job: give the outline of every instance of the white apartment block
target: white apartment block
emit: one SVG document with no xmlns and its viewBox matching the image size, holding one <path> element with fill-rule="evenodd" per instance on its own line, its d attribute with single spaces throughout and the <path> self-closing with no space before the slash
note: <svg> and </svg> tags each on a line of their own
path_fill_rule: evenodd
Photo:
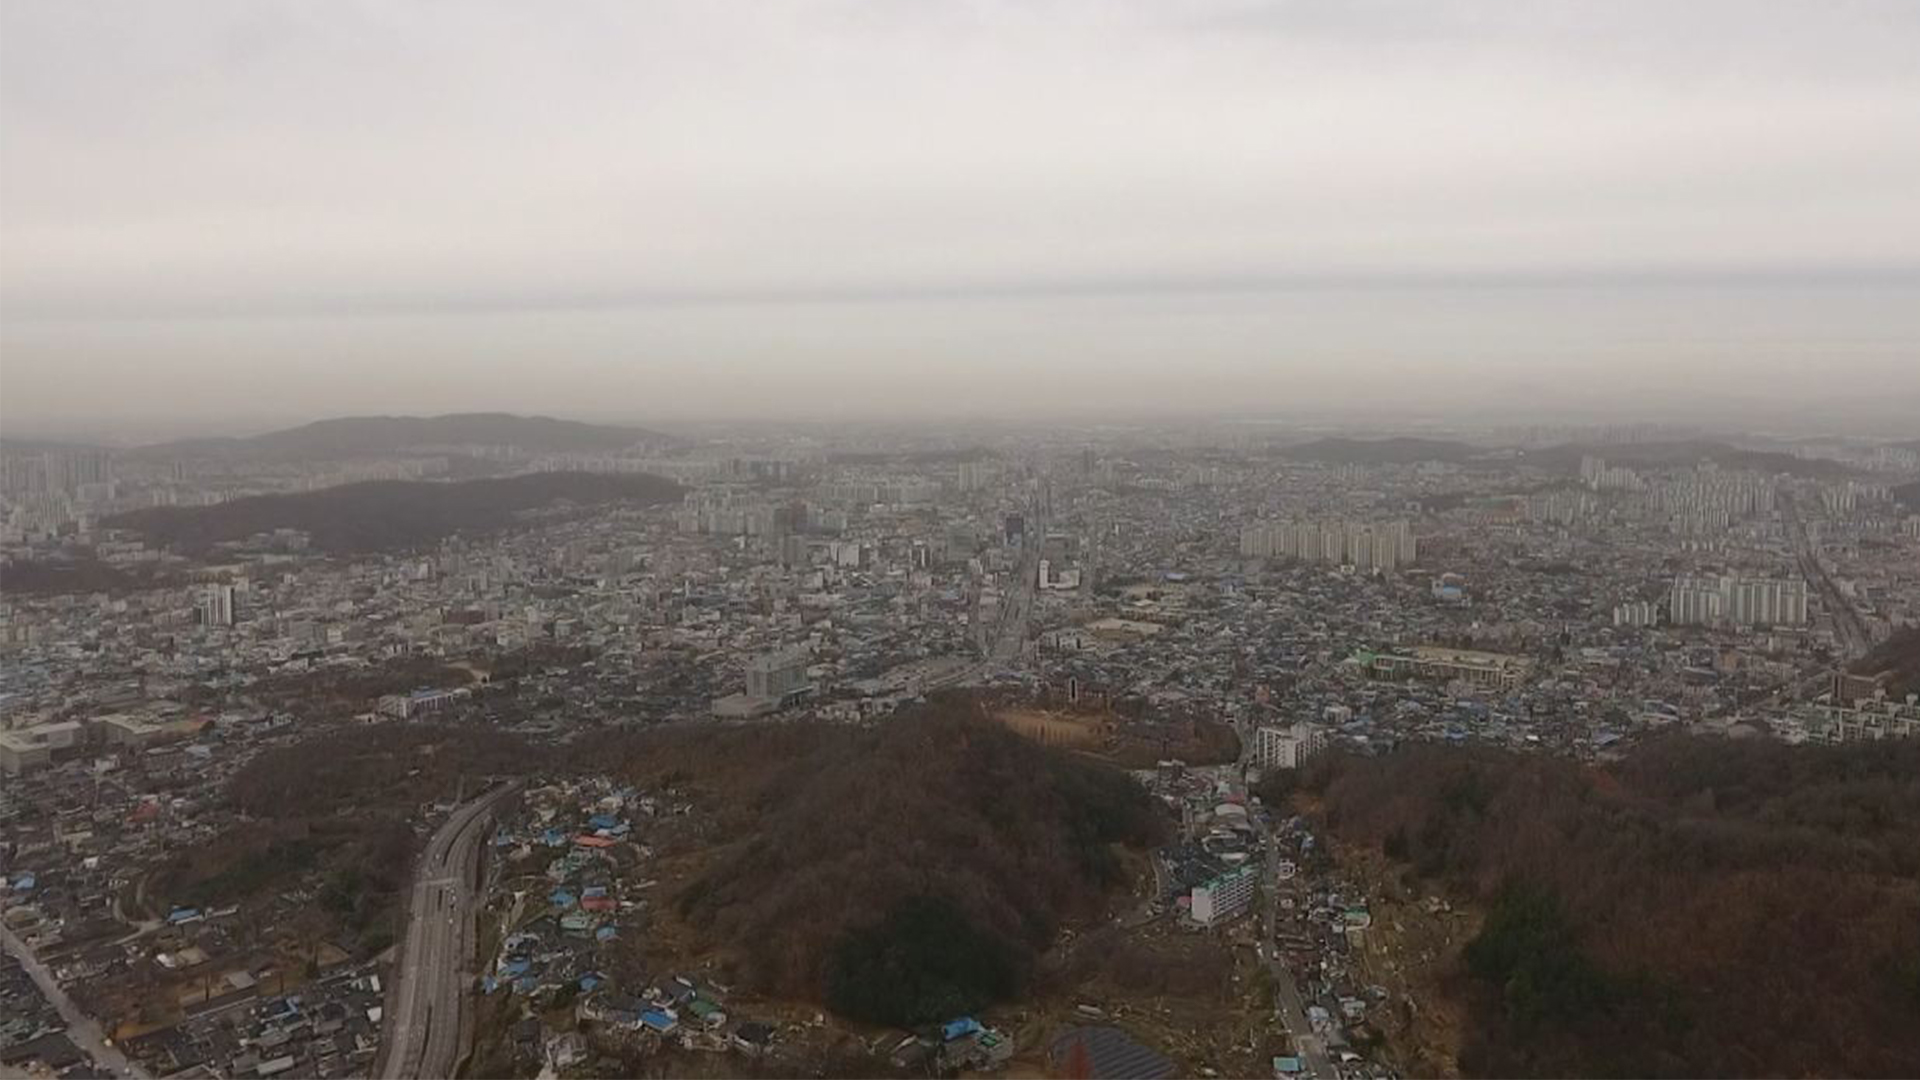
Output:
<svg viewBox="0 0 1920 1080">
<path fill-rule="evenodd" d="M 1201 925 L 1210 927 L 1235 916 L 1250 907 L 1254 898 L 1257 882 L 1257 869 L 1251 864 L 1223 874 L 1193 888 L 1190 895 L 1189 913 L 1192 919 Z"/>
<path fill-rule="evenodd" d="M 1328 736 L 1324 729 L 1302 722 L 1288 727 L 1263 727 L 1256 730 L 1253 742 L 1252 763 L 1263 769 L 1294 769 L 1325 748 Z"/>
<path fill-rule="evenodd" d="M 1669 620 L 1673 625 L 1803 626 L 1808 620 L 1808 589 L 1804 579 L 1790 579 L 1741 577 L 1733 575 L 1707 576 L 1683 576 L 1675 578 L 1669 594 Z"/>
<path fill-rule="evenodd" d="M 1414 563 L 1417 556 L 1417 544 L 1407 521 L 1359 522 L 1331 519 L 1323 520 L 1292 520 L 1254 525 L 1241 532 L 1240 554 L 1249 558 L 1292 558 L 1312 563 L 1350 565 L 1362 571 L 1390 571 Z"/>
<path fill-rule="evenodd" d="M 1903 703 L 1881 698 L 1857 702 L 1851 707 L 1838 704 L 1821 703 L 1813 706 L 1804 721 L 1809 738 L 1815 742 L 1832 743 L 1893 738 L 1910 738 L 1920 735 L 1920 704 L 1911 697 Z"/>
</svg>

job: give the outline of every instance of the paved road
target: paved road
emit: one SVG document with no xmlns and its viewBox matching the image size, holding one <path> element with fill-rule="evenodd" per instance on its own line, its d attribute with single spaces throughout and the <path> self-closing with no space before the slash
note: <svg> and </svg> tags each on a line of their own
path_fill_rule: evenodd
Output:
<svg viewBox="0 0 1920 1080">
<path fill-rule="evenodd" d="M 1019 659 L 1028 635 L 1036 599 L 1039 552 L 1045 536 L 1046 520 L 1033 511 L 1031 528 L 1004 607 L 996 621 L 995 635 L 985 658 L 972 662 L 925 683 L 923 688 L 928 691 L 980 684 L 994 672 L 1012 665 Z"/>
<path fill-rule="evenodd" d="M 1294 973 L 1281 959 L 1276 943 L 1278 878 L 1278 855 L 1274 850 L 1271 828 L 1261 830 L 1266 879 L 1263 890 L 1263 913 L 1264 933 L 1261 945 L 1275 989 L 1275 1007 L 1279 1020 L 1292 1039 L 1296 1052 L 1303 1060 L 1309 1077 L 1315 1080 L 1336 1080 L 1339 1074 L 1326 1050 L 1322 1038 L 1312 1030 Z"/>
<path fill-rule="evenodd" d="M 23 942 L 4 926 L 0 926 L 0 942 L 8 953 L 17 958 L 48 1000 L 54 1005 L 67 1026 L 66 1037 L 102 1068 L 118 1076 L 129 1076 L 146 1080 L 148 1074 L 131 1061 L 117 1048 L 110 1045 L 96 1022 L 77 1007 L 64 991 L 52 973 Z"/>
<path fill-rule="evenodd" d="M 451 1077 L 461 1052 L 461 1017 L 467 1003 L 473 947 L 473 876 L 480 847 L 486 836 L 489 810 L 519 787 L 516 781 L 461 806 L 431 838 L 417 865 L 409 906 L 409 920 L 394 978 L 378 1075 L 384 1078 Z"/>
<path fill-rule="evenodd" d="M 990 653 L 991 659 L 1003 665 L 1017 661 L 1025 645 L 1038 591 L 1038 573 L 1041 551 L 1047 536 L 1048 520 L 1035 509 L 1031 514 L 1030 529 L 1023 539 L 1023 548 L 1014 588 L 1008 593 L 1008 607 L 1001 622 L 1000 632 Z"/>
<path fill-rule="evenodd" d="M 1796 560 L 1804 578 L 1823 597 L 1844 656 L 1853 657 L 1864 653 L 1872 646 L 1872 637 L 1864 622 L 1849 600 L 1841 594 L 1826 568 L 1819 560 L 1818 551 L 1791 495 L 1783 493 L 1781 504 L 1786 531 L 1795 549 Z"/>
</svg>

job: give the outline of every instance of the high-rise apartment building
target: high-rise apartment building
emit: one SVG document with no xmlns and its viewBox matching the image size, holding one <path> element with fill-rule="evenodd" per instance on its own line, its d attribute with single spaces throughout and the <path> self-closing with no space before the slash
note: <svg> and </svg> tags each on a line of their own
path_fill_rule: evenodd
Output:
<svg viewBox="0 0 1920 1080">
<path fill-rule="evenodd" d="M 1257 872 L 1253 866 L 1247 865 L 1227 872 L 1191 889 L 1189 913 L 1193 920 L 1203 926 L 1213 926 L 1248 909 L 1256 896 Z"/>
<path fill-rule="evenodd" d="M 1674 580 L 1669 595 L 1669 620 L 1673 625 L 1790 626 L 1804 625 L 1808 620 L 1808 590 L 1805 580 L 1726 575 L 1712 576 L 1681 575 Z"/>
<path fill-rule="evenodd" d="M 206 626 L 231 627 L 235 621 L 234 585 L 216 584 L 205 587 L 198 609 L 201 624 Z"/>
<path fill-rule="evenodd" d="M 957 488 L 964 493 L 980 490 L 988 486 L 993 478 L 993 465 L 982 462 L 960 462 L 957 467 Z"/>
<path fill-rule="evenodd" d="M 1669 622 L 1676 626 L 1717 625 L 1723 617 L 1722 596 L 1718 579 L 1683 575 L 1675 579 L 1670 589 L 1668 605 Z"/>
<path fill-rule="evenodd" d="M 1659 608 L 1653 603 L 1646 601 L 1637 601 L 1618 605 L 1613 609 L 1612 620 L 1614 626 L 1645 627 L 1654 625 L 1657 621 Z"/>
<path fill-rule="evenodd" d="M 1362 571 L 1393 571 L 1416 561 L 1417 545 L 1408 522 L 1401 520 L 1377 522 L 1354 522 L 1338 519 L 1262 523 L 1242 530 L 1239 553 L 1248 558 L 1295 558 L 1306 562 L 1353 566 Z"/>
<path fill-rule="evenodd" d="M 1302 722 L 1288 727 L 1263 727 L 1256 730 L 1251 758 L 1252 763 L 1263 769 L 1296 769 L 1326 746 L 1327 734 L 1324 729 Z"/>
<path fill-rule="evenodd" d="M 764 700 L 777 701 L 807 688 L 807 656 L 804 650 L 796 648 L 760 655 L 749 662 L 746 672 L 746 693 L 751 697 Z"/>
</svg>

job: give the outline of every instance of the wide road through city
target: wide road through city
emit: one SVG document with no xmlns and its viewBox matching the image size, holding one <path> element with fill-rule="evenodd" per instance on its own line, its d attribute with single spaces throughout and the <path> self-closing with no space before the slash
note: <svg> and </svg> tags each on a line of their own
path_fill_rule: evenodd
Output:
<svg viewBox="0 0 1920 1080">
<path fill-rule="evenodd" d="M 451 1077 L 461 1051 L 461 1016 L 466 1005 L 470 979 L 468 970 L 474 946 L 473 879 L 491 808 L 518 788 L 516 781 L 460 806 L 431 838 L 416 868 L 400 961 L 395 970 L 378 1077 L 392 1078 Z"/>
<path fill-rule="evenodd" d="M 1016 662 L 1025 646 L 1038 591 L 1037 579 L 1041 548 L 1045 541 L 1047 522 L 1036 512 L 1033 517 L 1034 530 L 1023 539 L 1023 548 L 1013 587 L 1007 592 L 1007 606 L 1002 615 L 1000 628 L 989 654 L 989 660 L 1004 666 Z"/>
<path fill-rule="evenodd" d="M 928 681 L 923 689 L 932 691 L 979 684 L 997 671 L 1012 665 L 1019 659 L 1029 632 L 1038 590 L 1037 583 L 1040 544 L 1045 540 L 1046 519 L 1032 510 L 1034 531 L 1030 533 L 998 619 L 993 640 L 986 650 L 986 656 Z M 1040 541 L 1031 540 L 1034 535 L 1040 536 Z"/>
<path fill-rule="evenodd" d="M 1803 577 L 1821 594 L 1833 623 L 1836 637 L 1844 655 L 1850 658 L 1865 653 L 1872 643 L 1871 634 L 1851 602 L 1841 593 L 1819 557 L 1818 550 L 1791 494 L 1782 493 L 1781 505 L 1785 527 Z"/>
<path fill-rule="evenodd" d="M 0 924 L 0 945 L 18 960 L 49 1002 L 54 1006 L 67 1026 L 66 1036 L 99 1066 L 117 1076 L 135 1077 L 144 1080 L 149 1075 L 108 1043 L 98 1024 L 81 1010 L 67 995 L 52 973 L 23 942 L 4 926 Z"/>
</svg>

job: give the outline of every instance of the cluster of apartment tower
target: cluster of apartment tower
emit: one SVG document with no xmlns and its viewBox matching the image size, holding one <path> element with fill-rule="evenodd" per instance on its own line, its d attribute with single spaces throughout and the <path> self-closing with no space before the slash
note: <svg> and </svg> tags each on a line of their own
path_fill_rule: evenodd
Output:
<svg viewBox="0 0 1920 1080">
<path fill-rule="evenodd" d="M 1335 518 L 1290 520 L 1252 525 L 1241 533 L 1240 555 L 1250 558 L 1292 558 L 1307 562 L 1351 566 L 1362 571 L 1390 571 L 1413 564 L 1416 558 L 1416 542 L 1407 520 L 1363 522 Z"/>
<path fill-rule="evenodd" d="M 1732 575 L 1684 575 L 1674 579 L 1669 595 L 1668 621 L 1674 625 L 1797 626 L 1808 621 L 1808 588 L 1804 579 L 1747 577 Z"/>
<path fill-rule="evenodd" d="M 1673 579 L 1665 605 L 1666 623 L 1676 626 L 1784 627 L 1805 625 L 1809 618 L 1809 589 L 1804 579 L 1749 577 L 1730 575 L 1682 575 Z M 1662 606 L 1649 600 L 1620 604 L 1613 609 L 1613 623 L 1617 626 L 1654 626 L 1661 620 Z"/>
</svg>

